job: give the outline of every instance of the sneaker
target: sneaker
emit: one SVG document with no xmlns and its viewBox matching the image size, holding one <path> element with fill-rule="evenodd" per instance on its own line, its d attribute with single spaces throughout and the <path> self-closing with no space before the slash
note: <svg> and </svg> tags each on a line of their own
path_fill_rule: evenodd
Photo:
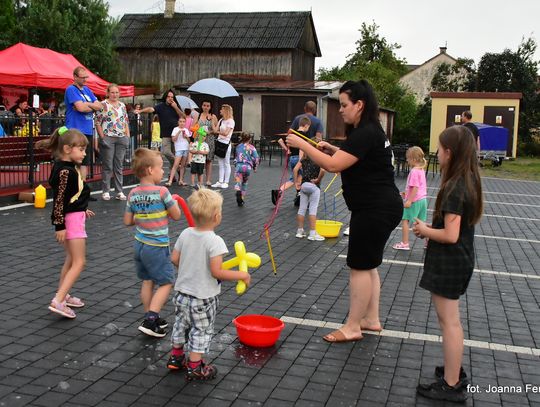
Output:
<svg viewBox="0 0 540 407">
<path fill-rule="evenodd" d="M 102 194 L 102 200 L 109 201 L 111 198 L 110 194 L 107 192 L 106 192 Z"/>
<path fill-rule="evenodd" d="M 221 186 L 219 186 L 223 189 L 227 189 L 229 187 L 228 183 L 221 183 Z"/>
<path fill-rule="evenodd" d="M 66 301 L 60 302 L 59 302 L 54 298 L 53 298 L 48 308 L 51 311 L 58 314 L 71 319 L 75 318 L 76 316 L 75 312 L 69 307 L 67 306 Z"/>
<path fill-rule="evenodd" d="M 295 237 L 298 238 L 302 238 L 306 237 L 306 235 L 304 229 L 298 229 L 296 234 Z"/>
<path fill-rule="evenodd" d="M 407 251 L 410 250 L 409 244 L 403 243 L 404 242 L 400 242 L 393 245 L 392 248 L 396 250 L 403 250 Z"/>
<path fill-rule="evenodd" d="M 238 206 L 243 206 L 244 204 L 244 202 L 241 191 L 236 191 L 236 199 Z"/>
<path fill-rule="evenodd" d="M 453 402 L 457 402 L 462 403 L 466 401 L 467 397 L 466 387 L 464 386 L 462 382 L 458 382 L 455 386 L 449 386 L 443 378 L 437 381 L 428 385 L 422 384 L 417 385 L 417 393 L 427 398 L 438 400 L 443 400 Z"/>
<path fill-rule="evenodd" d="M 197 184 L 196 183 L 193 187 L 197 192 L 200 188 L 201 187 Z"/>
<path fill-rule="evenodd" d="M 182 370 L 187 369 L 187 360 L 185 354 L 181 356 L 176 356 L 171 354 L 171 355 L 167 363 L 167 368 L 171 370 Z"/>
<path fill-rule="evenodd" d="M 186 378 L 188 381 L 197 380 L 210 380 L 216 377 L 217 373 L 217 369 L 215 366 L 208 364 L 208 365 L 203 362 L 201 362 L 196 368 L 192 368 L 187 366 Z"/>
<path fill-rule="evenodd" d="M 156 321 L 157 324 L 159 328 L 164 329 L 168 327 L 168 323 L 165 319 L 161 318 L 157 318 Z"/>
<path fill-rule="evenodd" d="M 72 296 L 68 294 L 67 293 L 65 300 L 67 306 L 73 308 L 77 308 L 84 307 L 85 304 L 84 303 L 80 298 Z"/>
<path fill-rule="evenodd" d="M 317 233 L 310 233 L 310 234 L 307 238 L 308 240 L 313 241 L 324 241 L 325 239 L 326 238 L 322 236 Z"/>
<path fill-rule="evenodd" d="M 167 333 L 163 329 L 158 326 L 157 321 L 151 321 L 147 319 L 145 319 L 142 324 L 138 327 L 138 330 L 146 334 L 147 335 L 154 337 L 163 338 L 166 334 Z"/>
<path fill-rule="evenodd" d="M 299 207 L 300 205 L 300 195 L 298 191 L 297 192 L 297 193 L 294 199 L 294 203 L 293 203 L 295 207 Z"/>
<path fill-rule="evenodd" d="M 215 183 L 210 186 L 213 188 L 221 188 L 222 183 L 218 181 L 218 182 Z"/>
<path fill-rule="evenodd" d="M 271 193 L 271 199 L 273 204 L 276 205 L 277 201 L 278 201 L 282 194 L 282 191 L 278 189 L 279 190 L 272 190 Z"/>
<path fill-rule="evenodd" d="M 444 366 L 436 366 L 434 373 L 436 377 L 440 379 L 444 378 Z M 460 369 L 459 379 L 461 382 L 468 381 L 467 376 L 462 366 Z"/>
<path fill-rule="evenodd" d="M 349 227 L 348 227 L 343 231 L 343 235 L 348 236 L 349 236 Z"/>
<path fill-rule="evenodd" d="M 117 200 L 125 201 L 127 198 L 125 194 L 121 192 L 117 194 L 115 198 Z"/>
</svg>

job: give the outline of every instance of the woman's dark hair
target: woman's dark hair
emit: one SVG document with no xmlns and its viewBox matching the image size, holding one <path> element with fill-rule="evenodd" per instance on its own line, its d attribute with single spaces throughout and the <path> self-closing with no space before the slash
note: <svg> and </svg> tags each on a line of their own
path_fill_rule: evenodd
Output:
<svg viewBox="0 0 540 407">
<path fill-rule="evenodd" d="M 173 99 L 176 96 L 174 91 L 173 89 L 170 89 L 166 90 L 162 96 L 161 100 L 164 104 L 166 101 L 166 100 L 168 93 L 172 92 L 173 94 Z"/>
<path fill-rule="evenodd" d="M 354 104 L 355 103 L 360 100 L 364 102 L 364 107 L 361 116 L 361 122 L 366 121 L 380 126 L 379 113 L 379 109 L 377 99 L 372 87 L 366 80 L 361 80 L 359 81 L 348 81 L 340 87 L 339 93 L 346 93 Z"/>
<path fill-rule="evenodd" d="M 450 151 L 450 157 L 443 170 L 440 189 L 435 204 L 434 219 L 439 219 L 443 216 L 441 208 L 443 202 L 449 194 L 455 187 L 458 181 L 462 180 L 465 185 L 465 193 L 470 203 L 470 218 L 466 220 L 471 226 L 479 222 L 483 211 L 483 199 L 481 179 L 478 167 L 477 151 L 474 138 L 469 129 L 464 126 L 450 126 L 442 132 L 439 137 L 439 148 L 445 149 Z"/>
<path fill-rule="evenodd" d="M 201 112 L 202 110 L 202 105 L 205 103 L 211 104 L 210 105 L 209 113 L 213 114 L 212 110 L 213 106 L 213 103 L 209 100 L 203 100 L 200 105 L 201 107 Z"/>
</svg>

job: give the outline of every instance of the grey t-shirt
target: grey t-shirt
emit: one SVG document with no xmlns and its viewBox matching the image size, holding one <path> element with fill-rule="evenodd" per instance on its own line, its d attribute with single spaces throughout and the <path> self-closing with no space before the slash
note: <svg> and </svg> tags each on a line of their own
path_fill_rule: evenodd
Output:
<svg viewBox="0 0 540 407">
<path fill-rule="evenodd" d="M 200 299 L 206 299 L 220 295 L 221 287 L 217 279 L 212 276 L 210 269 L 210 259 L 214 257 L 227 254 L 228 250 L 223 239 L 212 231 L 197 231 L 195 228 L 191 227 L 184 230 L 180 235 L 174 247 L 176 251 L 180 252 L 180 259 L 177 280 L 175 284 L 175 290 Z"/>
</svg>

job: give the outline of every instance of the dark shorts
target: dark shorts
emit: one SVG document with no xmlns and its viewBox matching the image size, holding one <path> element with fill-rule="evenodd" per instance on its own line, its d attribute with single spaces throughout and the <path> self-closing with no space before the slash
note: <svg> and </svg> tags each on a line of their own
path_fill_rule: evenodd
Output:
<svg viewBox="0 0 540 407">
<path fill-rule="evenodd" d="M 137 273 L 137 276 L 142 280 L 150 280 L 160 286 L 162 285 L 173 284 L 175 280 L 175 272 L 170 257 L 170 252 L 169 247 L 161 247 L 144 244 L 136 240 L 134 246 L 134 256 Z"/>
<path fill-rule="evenodd" d="M 204 172 L 205 164 L 192 162 L 191 165 L 191 171 L 190 169 L 191 174 L 202 175 Z"/>
<path fill-rule="evenodd" d="M 347 257 L 347 264 L 351 269 L 362 270 L 370 270 L 376 268 L 382 263 L 384 248 L 392 232 L 400 223 L 402 216 L 403 207 L 398 204 L 393 207 L 378 208 L 374 210 L 355 210 L 351 211 L 349 242 Z"/>
<path fill-rule="evenodd" d="M 93 137 L 90 135 L 84 135 L 87 137 L 88 143 L 85 150 L 86 154 L 82 162 L 82 165 L 87 166 L 91 165 L 92 160 L 93 144 L 92 146 L 93 141 Z"/>
</svg>

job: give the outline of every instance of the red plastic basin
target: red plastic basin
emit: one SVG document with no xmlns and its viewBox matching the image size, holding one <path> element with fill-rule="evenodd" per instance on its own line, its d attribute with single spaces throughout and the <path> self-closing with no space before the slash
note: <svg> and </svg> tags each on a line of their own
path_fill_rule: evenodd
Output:
<svg viewBox="0 0 540 407">
<path fill-rule="evenodd" d="M 239 340 L 243 344 L 254 347 L 269 347 L 274 345 L 279 338 L 281 332 L 285 325 L 281 320 L 273 317 L 262 315 L 252 314 L 240 316 L 234 319 L 233 322 L 236 327 Z"/>
</svg>

